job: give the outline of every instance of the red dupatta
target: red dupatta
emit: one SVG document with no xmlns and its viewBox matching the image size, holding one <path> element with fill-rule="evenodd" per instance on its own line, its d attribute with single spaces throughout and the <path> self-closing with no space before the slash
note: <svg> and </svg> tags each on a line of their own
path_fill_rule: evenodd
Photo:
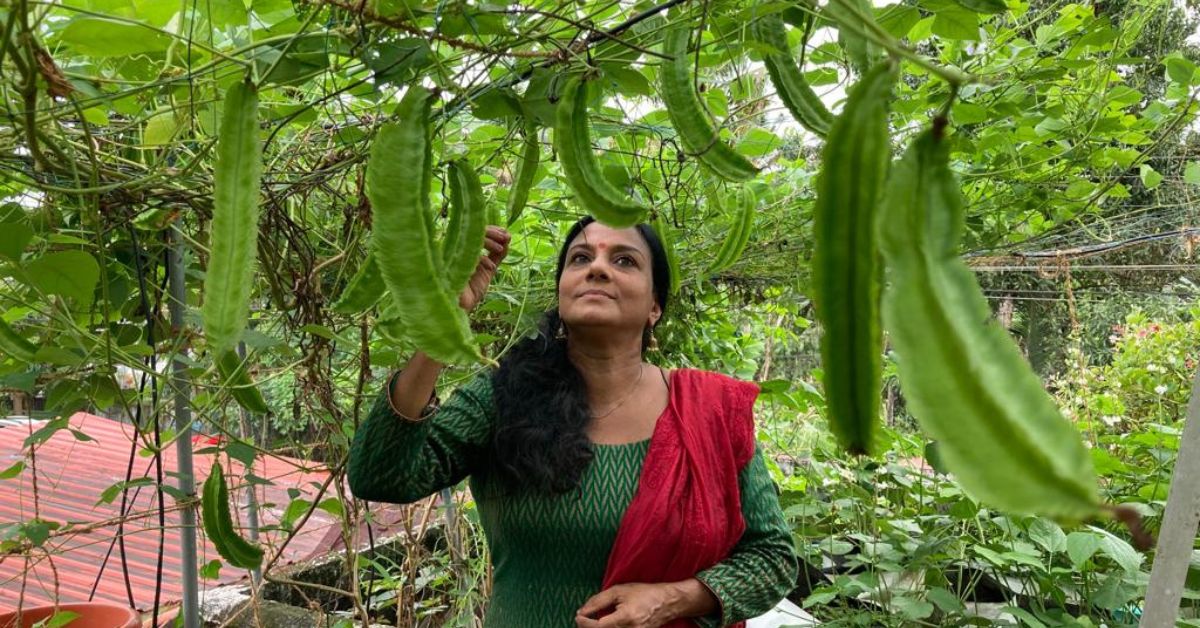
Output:
<svg viewBox="0 0 1200 628">
<path fill-rule="evenodd" d="M 622 520 L 609 558 L 602 589 L 621 583 L 648 582 L 670 582 L 688 579 L 726 558 L 740 539 L 746 526 L 741 513 L 739 473 L 752 457 L 755 445 L 752 408 L 759 391 L 758 385 L 711 372 L 682 368 L 671 373 L 668 407 L 656 423 L 635 494 Z M 690 628 L 696 625 L 691 620 L 675 620 L 664 628 Z M 744 621 L 732 626 L 744 627 Z"/>
</svg>

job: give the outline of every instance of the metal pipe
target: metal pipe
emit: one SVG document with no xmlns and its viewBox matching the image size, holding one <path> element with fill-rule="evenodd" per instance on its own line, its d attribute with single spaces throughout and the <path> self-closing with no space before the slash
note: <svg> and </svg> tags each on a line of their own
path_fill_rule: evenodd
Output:
<svg viewBox="0 0 1200 628">
<path fill-rule="evenodd" d="M 179 491 L 190 498 L 195 496 L 194 471 L 192 457 L 190 396 L 191 382 L 187 365 L 177 352 L 172 359 L 171 382 L 174 389 L 174 409 L 177 435 L 176 442 L 178 465 Z M 199 613 L 196 526 L 196 506 L 190 505 L 181 509 L 180 549 L 181 565 L 181 582 L 183 590 L 182 610 L 185 628 L 200 628 Z M 169 296 L 168 303 L 173 334 L 177 338 L 181 338 L 185 323 L 186 297 L 185 271 L 183 258 L 185 245 L 177 224 L 171 227 L 171 245 L 168 258 Z"/>
</svg>

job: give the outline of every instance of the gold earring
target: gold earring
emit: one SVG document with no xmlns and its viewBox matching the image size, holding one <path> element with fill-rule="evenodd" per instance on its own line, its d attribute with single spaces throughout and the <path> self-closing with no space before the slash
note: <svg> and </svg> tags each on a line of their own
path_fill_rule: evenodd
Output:
<svg viewBox="0 0 1200 628">
<path fill-rule="evenodd" d="M 565 325 L 560 319 L 560 323 L 557 329 L 555 336 L 555 340 L 566 340 L 567 336 Z"/>
<path fill-rule="evenodd" d="M 650 331 L 650 337 L 648 347 L 648 351 L 659 351 L 659 343 L 657 338 L 654 333 L 653 327 Z"/>
</svg>

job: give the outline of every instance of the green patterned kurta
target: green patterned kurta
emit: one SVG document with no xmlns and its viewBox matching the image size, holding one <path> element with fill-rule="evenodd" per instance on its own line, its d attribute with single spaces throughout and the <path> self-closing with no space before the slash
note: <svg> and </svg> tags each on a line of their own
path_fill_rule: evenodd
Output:
<svg viewBox="0 0 1200 628">
<path fill-rule="evenodd" d="M 498 483 L 487 476 L 484 464 L 492 416 L 490 376 L 480 375 L 458 389 L 429 419 L 412 423 L 393 414 L 384 389 L 353 439 L 348 475 L 352 492 L 361 499 L 400 503 L 417 501 L 468 476 L 490 549 L 494 569 L 493 592 L 484 624 L 490 628 L 568 628 L 574 626 L 575 611 L 591 596 L 598 592 L 622 515 L 633 498 L 650 440 L 620 445 L 594 445 L 595 455 L 575 492 L 555 497 L 532 494 L 503 497 Z M 722 612 L 695 619 L 706 628 L 737 622 L 766 612 L 794 588 L 797 567 L 791 537 L 760 450 L 756 452 L 739 477 L 746 531 L 730 557 L 695 576 L 713 591 L 721 602 Z"/>
</svg>

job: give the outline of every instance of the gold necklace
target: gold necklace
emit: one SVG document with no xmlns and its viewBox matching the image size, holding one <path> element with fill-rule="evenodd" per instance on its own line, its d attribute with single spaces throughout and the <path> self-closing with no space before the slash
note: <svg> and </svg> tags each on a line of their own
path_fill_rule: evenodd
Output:
<svg viewBox="0 0 1200 628">
<path fill-rule="evenodd" d="M 593 419 L 598 419 L 603 418 L 611 414 L 628 400 L 635 393 L 644 373 L 644 362 L 640 366 L 639 375 L 630 393 L 614 406 L 604 413 L 599 415 L 594 415 Z"/>
</svg>

